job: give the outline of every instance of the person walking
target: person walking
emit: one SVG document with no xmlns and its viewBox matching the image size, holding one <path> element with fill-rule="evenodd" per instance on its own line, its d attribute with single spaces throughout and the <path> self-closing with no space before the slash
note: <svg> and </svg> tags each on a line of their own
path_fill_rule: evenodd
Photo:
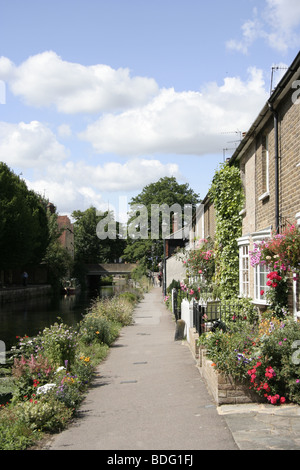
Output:
<svg viewBox="0 0 300 470">
<path fill-rule="evenodd" d="M 22 275 L 23 286 L 26 287 L 28 282 L 28 274 L 25 270 Z"/>
</svg>

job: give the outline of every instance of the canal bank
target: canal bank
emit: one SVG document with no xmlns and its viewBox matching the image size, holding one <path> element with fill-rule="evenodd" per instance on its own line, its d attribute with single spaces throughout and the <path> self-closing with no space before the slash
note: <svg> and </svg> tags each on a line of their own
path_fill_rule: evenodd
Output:
<svg viewBox="0 0 300 470">
<path fill-rule="evenodd" d="M 63 295 L 53 292 L 50 286 L 36 286 L 30 285 L 27 287 L 14 288 L 6 289 L 6 298 L 5 302 L 0 302 L 0 340 L 4 342 L 8 351 L 9 349 L 16 344 L 17 338 L 25 336 L 35 336 L 46 327 L 49 327 L 56 322 L 62 322 L 70 326 L 76 326 L 81 320 L 95 298 L 110 297 L 120 292 L 120 286 L 102 286 L 95 294 L 88 291 L 82 291 L 74 295 Z M 42 287 L 50 287 L 43 290 Z"/>
<path fill-rule="evenodd" d="M 0 305 L 7 303 L 19 301 L 26 300 L 38 297 L 47 296 L 52 294 L 52 289 L 51 285 L 30 285 L 26 287 L 21 286 L 17 286 L 4 288 L 4 287 L 0 289 Z"/>
</svg>

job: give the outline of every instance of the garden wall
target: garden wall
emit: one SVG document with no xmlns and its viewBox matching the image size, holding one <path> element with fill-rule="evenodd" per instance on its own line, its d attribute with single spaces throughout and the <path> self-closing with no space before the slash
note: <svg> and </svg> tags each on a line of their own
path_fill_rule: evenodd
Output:
<svg viewBox="0 0 300 470">
<path fill-rule="evenodd" d="M 212 362 L 207 358 L 205 349 L 199 347 L 198 356 L 198 364 L 200 373 L 206 384 L 208 389 L 217 405 L 232 404 L 243 404 L 247 403 L 260 402 L 261 398 L 256 394 L 249 390 L 249 386 L 240 384 L 236 382 L 229 376 L 224 375 L 216 371 Z"/>
<path fill-rule="evenodd" d="M 206 355 L 206 350 L 196 344 L 198 343 L 199 336 L 195 329 L 196 328 L 189 328 L 189 346 L 192 353 L 197 362 L 200 374 L 204 381 L 217 406 L 228 404 L 243 404 L 247 403 L 260 402 L 261 398 L 254 392 L 250 391 L 248 385 L 243 385 L 234 381 L 231 376 L 227 376 L 216 371 L 211 360 L 208 359 Z"/>
</svg>

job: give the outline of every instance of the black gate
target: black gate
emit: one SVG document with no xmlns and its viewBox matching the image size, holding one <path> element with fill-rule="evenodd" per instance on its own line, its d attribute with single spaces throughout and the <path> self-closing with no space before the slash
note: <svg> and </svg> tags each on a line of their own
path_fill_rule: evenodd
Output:
<svg viewBox="0 0 300 470">
<path fill-rule="evenodd" d="M 180 319 L 181 319 L 181 305 L 182 304 L 178 305 L 178 293 L 177 289 L 174 288 L 172 292 L 173 293 L 172 298 L 172 307 L 176 322 Z"/>
</svg>

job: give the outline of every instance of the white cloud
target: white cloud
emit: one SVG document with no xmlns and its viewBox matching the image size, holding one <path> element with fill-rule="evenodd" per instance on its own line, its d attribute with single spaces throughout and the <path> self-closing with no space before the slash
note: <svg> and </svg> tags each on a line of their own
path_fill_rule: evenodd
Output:
<svg viewBox="0 0 300 470">
<path fill-rule="evenodd" d="M 241 28 L 242 30 L 242 40 L 230 39 L 226 44 L 227 48 L 241 52 L 246 54 L 254 42 L 262 38 L 269 46 L 278 51 L 285 52 L 291 47 L 299 47 L 300 41 L 300 34 L 296 29 L 300 23 L 300 4 L 299 0 L 265 0 L 264 6 L 259 15 L 257 7 L 253 11 L 253 18 L 245 21 Z"/>
<path fill-rule="evenodd" d="M 227 41 L 226 45 L 228 49 L 235 50 L 247 55 L 249 47 L 253 44 L 253 42 L 259 38 L 265 37 L 265 34 L 263 30 L 261 22 L 258 19 L 256 15 L 256 8 L 254 11 L 254 18 L 245 22 L 241 27 L 242 31 L 242 40 L 238 41 L 233 39 Z"/>
<path fill-rule="evenodd" d="M 144 159 L 143 158 L 130 160 L 124 163 L 114 162 L 108 162 L 101 165 L 92 166 L 82 162 L 68 162 L 55 168 L 51 167 L 47 170 L 50 178 L 56 179 L 56 181 L 64 181 L 68 179 L 78 188 L 89 187 L 96 189 L 94 190 L 109 192 L 129 191 L 141 189 L 147 184 L 164 176 L 180 176 L 177 164 L 164 164 L 157 160 L 153 159 Z"/>
<path fill-rule="evenodd" d="M 42 167 L 46 164 L 57 163 L 67 158 L 68 152 L 66 148 L 57 141 L 55 134 L 45 125 L 37 121 L 33 121 L 29 123 L 21 122 L 16 124 L 12 123 L 0 122 L 0 160 L 5 162 L 10 166 L 14 166 L 26 168 L 38 167 Z"/>
<path fill-rule="evenodd" d="M 291 47 L 299 47 L 300 41 L 300 33 L 294 30 L 300 25 L 300 4 L 299 0 L 267 0 L 267 8 L 265 12 L 265 17 L 270 29 L 266 36 L 271 47 L 280 51 L 285 52 Z"/>
<path fill-rule="evenodd" d="M 165 176 L 171 176 L 180 177 L 178 165 L 174 164 L 164 164 L 157 160 L 135 159 L 127 162 L 123 164 L 115 162 L 111 162 L 101 165 L 91 166 L 84 162 L 73 162 L 69 161 L 65 163 L 45 168 L 43 176 L 33 181 L 31 178 L 26 181 L 29 187 L 42 195 L 44 195 L 56 205 L 60 213 L 70 212 L 70 208 L 84 210 L 92 205 L 99 210 L 107 210 L 107 201 L 103 201 L 103 193 L 112 193 L 114 192 L 126 194 L 132 191 L 141 190 L 144 186 Z"/>
<path fill-rule="evenodd" d="M 57 132 L 58 130 L 58 135 L 63 138 L 68 137 L 70 137 L 72 134 L 71 126 L 67 124 L 62 124 L 58 127 Z"/>
<path fill-rule="evenodd" d="M 47 51 L 30 57 L 19 66 L 15 66 L 10 60 L 4 57 L 0 57 L 0 79 L 7 81 L 12 92 L 23 99 L 26 104 L 38 107 L 47 107 L 54 106 L 59 112 L 72 114 L 81 112 L 88 113 L 93 113 L 101 111 L 110 111 L 128 108 L 142 104 L 159 91 L 154 79 L 139 77 L 131 77 L 129 69 L 120 68 L 115 70 L 109 66 L 100 64 L 91 66 L 84 66 L 80 64 L 63 61 L 54 51 Z"/>
<path fill-rule="evenodd" d="M 219 86 L 215 83 L 210 83 L 200 92 L 191 91 L 178 93 L 171 89 L 164 89 L 146 105 L 118 114 L 107 114 L 88 126 L 85 131 L 79 134 L 80 138 L 90 142 L 97 153 L 114 153 L 126 156 L 136 156 L 163 153 L 168 154 L 190 154 L 201 155 L 223 151 L 224 139 L 222 133 L 235 130 L 246 131 L 267 99 L 267 95 L 261 71 L 251 67 L 248 80 L 244 83 L 239 77 L 229 77 L 225 79 L 223 85 Z"/>
</svg>

